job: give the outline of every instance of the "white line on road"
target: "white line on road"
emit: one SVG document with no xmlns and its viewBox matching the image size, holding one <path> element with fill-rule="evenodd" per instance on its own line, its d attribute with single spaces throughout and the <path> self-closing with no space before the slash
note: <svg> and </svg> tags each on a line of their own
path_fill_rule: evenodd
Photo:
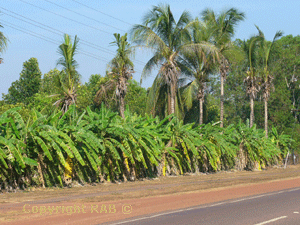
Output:
<svg viewBox="0 0 300 225">
<path fill-rule="evenodd" d="M 152 215 L 148 216 L 140 217 L 135 219 L 117 222 L 115 223 L 110 224 L 112 225 L 116 225 L 123 224 L 131 222 L 139 221 L 162 216 L 167 215 L 173 214 L 184 211 L 188 211 L 196 209 L 208 208 L 216 206 L 230 203 L 234 203 L 257 198 L 279 194 L 286 192 L 297 191 L 295 190 L 300 190 L 300 188 L 293 188 L 295 189 L 286 190 L 264 194 L 246 198 L 244 198 L 232 201 L 227 201 L 213 204 L 205 206 L 198 206 L 184 209 L 174 210 L 174 211 L 157 214 Z M 261 224 L 257 224 L 257 225 L 261 225 L 266 223 L 259 223 Z M 268 222 L 267 220 L 266 222 Z M 270 222 L 272 222 L 271 220 Z M 280 218 L 281 220 L 281 217 Z"/>
<path fill-rule="evenodd" d="M 269 223 L 274 222 L 281 219 L 287 218 L 287 216 L 282 216 L 277 218 L 276 218 L 266 221 L 265 221 L 261 223 L 255 224 L 256 225 L 263 225 Z"/>
<path fill-rule="evenodd" d="M 294 214 L 299 214 L 299 212 L 294 212 Z"/>
</svg>

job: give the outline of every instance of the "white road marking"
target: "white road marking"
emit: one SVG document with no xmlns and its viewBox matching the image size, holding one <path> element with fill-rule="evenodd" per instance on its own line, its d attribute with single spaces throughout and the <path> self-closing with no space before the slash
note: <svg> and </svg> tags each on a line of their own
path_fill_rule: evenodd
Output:
<svg viewBox="0 0 300 225">
<path fill-rule="evenodd" d="M 276 218 L 266 221 L 265 221 L 261 223 L 255 224 L 256 225 L 263 225 L 269 223 L 274 222 L 281 219 L 287 218 L 287 216 L 282 216 L 277 218 Z"/>
<path fill-rule="evenodd" d="M 122 221 L 110 224 L 112 225 L 116 225 L 128 223 L 137 221 L 144 220 L 152 218 L 160 217 L 161 216 L 174 214 L 179 212 L 188 211 L 196 209 L 208 208 L 216 206 L 230 203 L 234 203 L 252 199 L 259 198 L 267 196 L 276 195 L 281 193 L 294 191 L 299 190 L 300 190 L 300 188 L 295 188 L 290 190 L 284 191 L 280 191 L 267 194 L 264 194 L 252 197 L 245 198 L 232 201 L 228 201 L 212 204 L 213 205 L 203 206 L 192 207 L 190 208 L 177 210 L 169 212 L 157 214 L 151 216 L 147 216 L 134 219 L 130 220 Z M 288 216 L 282 216 L 284 217 L 274 218 L 277 219 L 273 221 L 275 221 L 284 218 Z M 266 223 L 267 222 L 274 222 L 272 221 L 266 221 L 266 222 L 258 224 L 255 225 L 261 225 Z"/>
<path fill-rule="evenodd" d="M 299 214 L 299 212 L 294 212 L 294 214 Z"/>
</svg>

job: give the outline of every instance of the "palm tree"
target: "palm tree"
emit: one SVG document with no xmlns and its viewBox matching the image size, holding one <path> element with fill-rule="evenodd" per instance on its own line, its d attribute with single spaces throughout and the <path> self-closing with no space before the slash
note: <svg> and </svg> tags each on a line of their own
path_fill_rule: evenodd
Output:
<svg viewBox="0 0 300 225">
<path fill-rule="evenodd" d="M 0 53 L 4 53 L 3 52 L 6 48 L 8 39 L 7 41 L 7 39 L 1 31 L 0 34 Z M 0 60 L 0 64 L 1 64 L 3 59 L 1 57 Z M 4 28 L 3 27 L 0 23 L 0 28 Z"/>
<path fill-rule="evenodd" d="M 53 104 L 57 106 L 62 105 L 61 111 L 62 110 L 64 114 L 68 109 L 70 105 L 76 103 L 77 96 L 76 91 L 79 80 L 79 75 L 76 69 L 78 66 L 78 64 L 74 57 L 77 52 L 77 49 L 79 40 L 76 35 L 73 44 L 69 35 L 65 33 L 64 38 L 64 42 L 58 47 L 58 52 L 61 56 L 57 62 L 57 65 L 63 66 L 63 69 L 60 74 L 56 79 L 57 84 L 61 91 L 60 95 L 64 96 Z"/>
<path fill-rule="evenodd" d="M 259 77 L 257 75 L 256 66 L 257 68 L 258 52 L 258 45 L 259 37 L 257 36 L 253 36 L 246 42 L 245 40 L 243 43 L 243 49 L 246 55 L 247 62 L 248 66 L 246 74 L 247 74 L 246 79 L 245 77 L 244 82 L 246 86 L 246 91 L 250 98 L 250 127 L 252 127 L 254 122 L 254 100 L 256 97 L 260 87 L 259 85 L 260 81 Z"/>
<path fill-rule="evenodd" d="M 160 68 L 157 76 L 152 87 L 152 93 L 154 93 L 152 110 L 155 110 L 157 105 L 157 101 L 159 101 L 158 95 L 165 91 L 166 89 L 168 102 L 168 114 L 172 114 L 178 111 L 178 105 L 175 103 L 179 101 L 177 94 L 180 72 L 180 67 L 178 63 L 183 52 L 193 49 L 200 51 L 206 46 L 199 44 L 194 44 L 190 42 L 190 36 L 188 30 L 188 26 L 191 21 L 191 16 L 189 12 L 185 11 L 182 13 L 178 21 L 176 22 L 170 9 L 170 5 L 160 5 L 158 6 L 154 6 L 145 16 L 142 25 L 134 25 L 131 31 L 132 40 L 140 47 L 150 48 L 154 52 L 154 56 L 147 62 L 142 72 L 141 81 L 149 75 L 154 67 L 159 66 Z"/>
<path fill-rule="evenodd" d="M 219 59 L 219 52 L 217 48 L 212 44 L 208 42 L 211 37 L 212 32 L 211 28 L 202 23 L 196 18 L 195 22 L 191 26 L 191 34 L 193 43 L 206 43 L 207 47 L 207 51 L 200 54 L 196 51 L 184 52 L 182 61 L 180 61 L 180 65 L 182 69 L 182 72 L 186 75 L 191 76 L 195 79 L 187 85 L 184 89 L 183 94 L 184 102 L 189 110 L 192 107 L 193 97 L 196 97 L 199 102 L 199 124 L 201 125 L 203 122 L 203 106 L 205 94 L 206 84 L 209 80 L 209 73 L 213 70 L 216 63 Z"/>
<path fill-rule="evenodd" d="M 221 60 L 219 72 L 220 72 L 221 91 L 220 102 L 220 122 L 221 120 L 220 126 L 223 127 L 224 113 L 224 82 L 229 71 L 229 66 L 231 59 L 238 55 L 237 50 L 233 45 L 231 40 L 235 32 L 235 28 L 239 22 L 244 20 L 245 16 L 244 12 L 240 12 L 234 8 L 230 8 L 229 10 L 225 11 L 218 15 L 215 14 L 213 10 L 207 9 L 202 12 L 202 17 L 203 21 L 208 25 L 206 26 L 211 26 L 214 31 L 211 40 L 219 49 L 220 52 L 223 56 Z"/>
<path fill-rule="evenodd" d="M 263 69 L 261 73 L 261 81 L 262 81 L 261 85 L 263 93 L 264 105 L 264 121 L 265 119 L 264 126 L 266 139 L 268 136 L 268 102 L 270 95 L 271 88 L 272 89 L 274 89 L 274 85 L 272 82 L 274 78 L 270 73 L 268 65 L 269 65 L 269 63 L 271 51 L 275 41 L 283 35 L 283 31 L 277 31 L 272 41 L 273 42 L 267 42 L 265 38 L 264 33 L 260 30 L 258 26 L 255 27 L 258 29 L 260 39 L 261 55 L 262 57 Z"/>
<path fill-rule="evenodd" d="M 111 44 L 118 46 L 117 55 L 113 58 L 110 64 L 111 70 L 109 74 L 110 78 L 106 83 L 101 86 L 99 90 L 96 94 L 95 101 L 99 103 L 103 101 L 108 91 L 114 90 L 117 98 L 119 102 L 119 111 L 122 118 L 125 118 L 124 112 L 125 110 L 125 101 L 124 101 L 127 89 L 128 80 L 132 78 L 132 75 L 134 67 L 133 63 L 130 59 L 130 55 L 132 54 L 132 49 L 127 41 L 127 32 L 124 36 L 120 36 L 120 34 L 115 33 L 114 36 L 116 40 Z"/>
</svg>

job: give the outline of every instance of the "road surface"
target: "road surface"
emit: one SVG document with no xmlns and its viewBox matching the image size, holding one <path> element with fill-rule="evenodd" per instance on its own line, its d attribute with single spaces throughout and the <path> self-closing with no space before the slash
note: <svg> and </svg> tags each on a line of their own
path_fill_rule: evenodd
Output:
<svg viewBox="0 0 300 225">
<path fill-rule="evenodd" d="M 111 190 L 110 196 L 104 185 L 99 187 L 105 189 L 100 192 L 92 192 L 90 187 L 81 196 L 64 189 L 65 197 L 55 195 L 61 191 L 53 191 L 54 195 L 46 197 L 34 199 L 30 199 L 30 196 L 40 192 L 2 194 L 0 200 L 6 199 L 10 202 L 0 203 L 0 225 L 83 225 L 94 225 L 103 223 L 112 224 L 220 224 L 300 224 L 300 206 L 299 198 L 300 180 L 298 167 L 293 178 L 289 178 L 286 172 L 280 175 L 280 180 L 268 180 L 268 176 L 261 176 L 255 179 L 248 176 L 249 183 L 246 183 L 244 175 L 240 180 L 235 178 L 229 179 L 229 175 L 223 174 L 219 177 L 215 177 L 215 182 L 208 177 L 207 182 L 202 183 L 203 177 L 195 184 L 191 184 L 192 179 L 197 182 L 197 177 L 191 177 L 187 183 L 175 182 L 164 184 L 158 183 L 151 186 L 132 183 L 122 185 L 107 185 Z M 147 188 L 153 188 L 164 195 L 141 197 L 143 193 L 149 191 Z M 191 185 L 196 185 L 197 191 L 186 191 Z M 216 182 L 224 186 L 205 189 L 205 187 L 214 186 Z M 131 187 L 142 187 L 139 191 L 127 189 Z M 161 185 L 173 185 L 177 185 L 175 188 Z M 173 192 L 167 195 L 164 190 Z M 23 195 L 28 196 L 24 201 Z M 181 190 L 181 192 L 174 192 L 174 190 Z M 7 197 L 13 197 L 12 201 Z M 282 179 L 285 175 L 287 179 Z M 113 201 L 110 197 L 115 197 Z M 45 190 L 40 193 L 48 192 Z M 174 179 L 183 179 L 179 177 Z"/>
<path fill-rule="evenodd" d="M 220 202 L 183 209 L 158 213 L 158 214 L 147 215 L 107 224 L 121 225 L 150 225 L 154 224 L 159 225 L 175 224 L 198 225 L 239 225 L 252 224 L 261 225 L 265 224 L 276 225 L 282 224 L 287 225 L 300 225 L 300 188 L 296 188 L 259 195 Z"/>
</svg>

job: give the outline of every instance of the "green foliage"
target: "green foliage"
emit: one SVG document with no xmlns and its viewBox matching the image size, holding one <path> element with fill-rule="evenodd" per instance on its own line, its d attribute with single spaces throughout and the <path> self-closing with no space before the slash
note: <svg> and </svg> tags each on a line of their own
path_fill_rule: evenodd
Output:
<svg viewBox="0 0 300 225">
<path fill-rule="evenodd" d="M 30 102 L 27 107 L 29 109 L 33 109 L 33 108 L 42 113 L 46 115 L 48 115 L 52 114 L 52 113 L 55 108 L 55 106 L 53 106 L 54 101 L 57 101 L 59 96 L 52 96 L 52 97 L 48 94 L 44 92 L 40 92 L 38 93 L 37 93 L 32 97 Z"/>
<path fill-rule="evenodd" d="M 177 118 L 170 115 L 162 120 L 147 115 L 143 116 L 125 111 L 125 117 L 121 118 L 118 114 L 107 109 L 102 105 L 99 112 L 93 112 L 88 106 L 82 114 L 78 114 L 75 105 L 71 105 L 68 111 L 64 113 L 55 111 L 49 116 L 44 115 L 34 109 L 29 114 L 29 118 L 25 121 L 19 112 L 21 107 L 9 109 L 0 115 L 0 181 L 15 188 L 19 187 L 23 188 L 29 185 L 63 186 L 65 182 L 64 176 L 67 159 L 72 161 L 73 179 L 82 182 L 99 182 L 101 177 L 107 180 L 123 180 L 125 175 L 129 179 L 134 174 L 135 178 L 161 174 L 161 169 L 166 174 L 181 174 L 186 172 L 207 171 L 214 171 L 234 168 L 236 155 L 240 145 L 245 152 L 248 162 L 248 168 L 252 168 L 256 161 L 269 165 L 276 163 L 282 158 L 293 141 L 289 135 L 279 134 L 274 127 L 269 139 L 265 139 L 263 132 L 255 127 L 250 128 L 241 122 L 238 126 L 232 125 L 223 129 L 216 124 L 208 124 L 200 126 L 194 126 L 194 124 L 185 124 Z"/>
<path fill-rule="evenodd" d="M 60 95 L 60 99 L 54 103 L 57 107 L 61 107 L 62 112 L 66 112 L 71 104 L 76 104 L 77 96 L 76 92 L 77 92 L 78 85 L 80 80 L 80 76 L 76 69 L 77 69 L 78 65 L 77 61 L 74 58 L 77 52 L 78 45 L 79 39 L 75 36 L 73 44 L 71 38 L 68 34 L 64 34 L 64 41 L 60 46 L 59 44 L 58 53 L 62 56 L 57 60 L 57 65 L 61 65 L 63 67 L 63 71 L 59 73 L 59 75 L 54 77 L 55 79 L 56 86 L 59 90 L 57 94 Z"/>
<path fill-rule="evenodd" d="M 79 112 L 83 112 L 86 107 L 94 105 L 93 104 L 93 96 L 91 91 L 87 85 L 87 84 L 83 85 L 78 85 L 77 95 L 78 95 L 77 99 L 77 103 L 76 106 L 79 111 Z"/>
<path fill-rule="evenodd" d="M 38 92 L 40 88 L 41 78 L 42 75 L 39 68 L 37 59 L 35 58 L 30 58 L 29 60 L 23 63 L 23 67 L 19 80 L 13 82 L 11 86 L 8 91 L 8 94 L 2 96 L 2 97 L 6 103 L 13 104 L 20 103 L 29 104 L 33 95 Z"/>
<path fill-rule="evenodd" d="M 137 81 L 135 80 L 129 80 L 128 83 L 128 88 L 127 93 L 125 97 L 125 103 L 129 108 L 130 112 L 139 114 L 140 115 L 144 116 L 146 112 L 147 92 L 145 88 L 141 87 Z"/>
<path fill-rule="evenodd" d="M 57 94 L 59 92 L 59 88 L 56 83 L 59 76 L 63 71 L 59 71 L 59 70 L 55 68 L 55 69 L 49 71 L 48 73 L 44 74 L 44 75 L 41 81 L 41 86 L 39 92 L 41 92 L 45 93 L 49 95 Z"/>
<path fill-rule="evenodd" d="M 133 54 L 133 50 L 128 41 L 127 40 L 127 32 L 122 37 L 119 33 L 114 33 L 115 41 L 110 43 L 118 47 L 116 56 L 112 59 L 109 65 L 111 71 L 107 75 L 108 81 L 102 85 L 100 87 L 96 94 L 95 98 L 96 104 L 100 104 L 107 99 L 107 94 L 113 92 L 118 102 L 118 107 L 120 115 L 124 118 L 125 105 L 125 101 L 124 99 L 127 93 L 128 79 L 132 79 L 132 75 L 134 66 L 130 58 Z"/>
<path fill-rule="evenodd" d="M 238 40 L 231 42 L 237 23 L 244 19 L 244 14 L 233 8 L 216 15 L 212 10 L 203 11 L 201 24 L 198 19 L 193 20 L 185 10 L 176 22 L 168 4 L 152 7 L 141 25 L 135 25 L 132 31 L 132 39 L 138 46 L 152 49 L 154 54 L 144 67 L 142 78 L 147 77 L 153 68 L 159 65 L 159 71 L 151 88 L 146 91 L 135 80 L 131 80 L 134 66 L 130 59 L 133 49 L 127 41 L 127 35 L 114 34 L 117 51 L 104 77 L 98 74 L 91 75 L 88 83 L 82 85 L 76 69 L 78 65 L 74 58 L 78 45 L 77 36 L 72 44 L 70 36 L 64 35 L 64 41 L 58 48 L 61 57 L 57 63 L 63 67 L 62 71 L 55 69 L 45 74 L 42 80 L 36 59 L 32 58 L 24 64 L 19 80 L 14 82 L 0 104 L 0 188 L 25 188 L 32 185 L 41 186 L 64 186 L 68 183 L 65 171 L 70 166 L 72 171 L 71 179 L 83 183 L 123 180 L 193 172 L 210 172 L 239 168 L 240 161 L 245 160 L 245 165 L 240 169 L 255 169 L 257 163 L 268 165 L 280 164 L 287 151 L 298 150 L 300 141 L 299 109 L 300 101 L 300 80 L 298 76 L 300 67 L 300 37 L 288 35 L 274 42 L 267 42 L 259 28 L 259 35 L 244 41 Z M 275 91 L 269 97 L 269 138 L 265 137 L 264 131 L 263 100 L 265 92 L 254 90 L 256 86 L 243 86 L 245 74 L 251 84 L 255 76 L 262 75 L 272 75 Z M 250 109 L 248 92 L 255 101 L 255 123 L 250 129 L 248 121 Z M 225 128 L 220 128 L 218 120 L 221 114 L 220 103 L 223 99 L 225 108 L 224 121 Z M 225 96 L 220 99 L 220 73 L 226 79 L 225 88 Z M 203 104 L 203 125 L 196 125 L 199 121 L 199 99 Z M 0 53 L 6 44 L 0 33 Z M 63 110 L 54 109 L 54 102 Z M 245 59 L 240 55 L 245 50 Z M 257 79 L 257 84 L 261 85 L 261 80 Z M 118 111 L 122 112 L 120 117 Z"/>
</svg>

